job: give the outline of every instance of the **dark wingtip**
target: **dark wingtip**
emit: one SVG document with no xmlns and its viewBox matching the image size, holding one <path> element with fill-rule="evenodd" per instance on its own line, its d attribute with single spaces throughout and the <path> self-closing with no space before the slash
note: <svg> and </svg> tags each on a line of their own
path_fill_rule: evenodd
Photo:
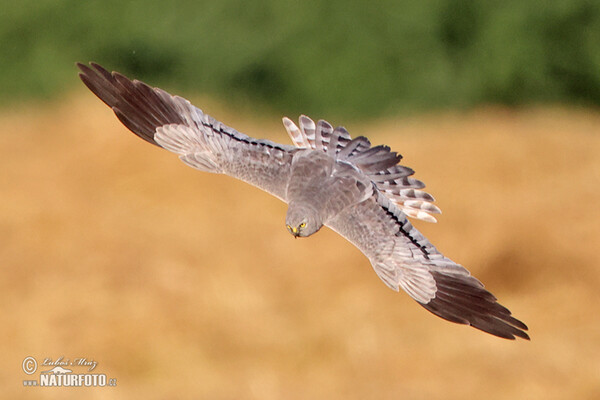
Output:
<svg viewBox="0 0 600 400">
<path fill-rule="evenodd" d="M 531 339 L 525 331 L 529 329 L 526 324 L 513 317 L 510 311 L 498 303 L 495 296 L 485 289 L 481 283 L 471 276 L 448 275 L 435 271 L 430 272 L 436 281 L 437 290 L 436 296 L 426 304 L 419 303 L 429 311 L 442 318 L 452 322 L 469 325 L 475 328 L 498 337 L 513 340 L 517 337 L 527 340 Z"/>
<path fill-rule="evenodd" d="M 78 62 L 75 63 L 76 67 L 81 71 L 78 74 L 79 78 L 83 81 L 85 76 L 91 72 L 90 68 L 86 65 L 82 63 Z"/>
<path fill-rule="evenodd" d="M 520 331 L 520 333 L 516 335 L 523 339 L 529 341 L 531 340 L 529 335 L 526 332 Z"/>
<path fill-rule="evenodd" d="M 91 62 L 87 65 L 77 61 L 76 66 L 80 71 L 78 75 L 82 82 L 101 100 L 112 109 L 120 121 L 130 130 L 145 141 L 158 146 L 154 139 L 154 134 L 159 127 L 170 124 L 180 124 L 185 122 L 179 113 L 179 106 L 175 104 L 173 98 L 168 96 L 159 96 L 155 90 L 141 81 L 133 81 L 118 72 L 110 72 L 96 62 Z"/>
<path fill-rule="evenodd" d="M 90 64 L 85 64 L 80 62 L 76 62 L 75 64 L 77 68 L 82 72 L 79 73 L 80 77 L 82 73 L 85 74 L 87 74 L 94 73 L 94 72 L 90 66 L 94 64 L 93 62 L 88 63 Z"/>
</svg>

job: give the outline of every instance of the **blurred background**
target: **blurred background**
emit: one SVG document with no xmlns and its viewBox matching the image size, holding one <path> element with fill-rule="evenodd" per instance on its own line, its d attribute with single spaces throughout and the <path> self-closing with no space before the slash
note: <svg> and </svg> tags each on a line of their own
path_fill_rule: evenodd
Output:
<svg viewBox="0 0 600 400">
<path fill-rule="evenodd" d="M 2 307 L 0 390 L 6 398 L 68 398 L 335 399 L 525 398 L 530 399 L 600 399 L 599 243 L 600 163 L 600 2 L 586 0 L 477 2 L 463 0 L 409 1 L 127 1 L 22 0 L 2 3 L 0 24 L 0 303 Z M 530 328 L 531 342 L 503 340 L 432 316 L 404 294 L 387 289 L 358 250 L 327 229 L 306 240 L 293 240 L 284 227 L 285 205 L 269 195 L 227 177 L 200 173 L 182 165 L 172 154 L 147 145 L 126 130 L 113 114 L 78 81 L 74 62 L 94 61 L 187 98 L 211 115 L 246 134 L 289 143 L 279 118 L 303 113 L 347 127 L 353 136 L 364 135 L 405 155 L 403 163 L 415 169 L 444 212 L 438 224 L 414 223 L 442 252 L 471 271 Z M 21 364 L 28 355 L 38 360 L 88 358 L 99 363 L 94 371 L 118 379 L 116 388 L 24 388 L 22 381 L 40 376 L 23 373 Z"/>
</svg>

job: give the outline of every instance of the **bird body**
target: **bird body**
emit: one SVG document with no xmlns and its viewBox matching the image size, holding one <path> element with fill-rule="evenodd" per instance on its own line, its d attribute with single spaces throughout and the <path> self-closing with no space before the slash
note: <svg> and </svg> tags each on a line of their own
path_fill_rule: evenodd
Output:
<svg viewBox="0 0 600 400">
<path fill-rule="evenodd" d="M 397 291 L 401 288 L 426 309 L 447 320 L 468 325 L 497 336 L 509 339 L 517 337 L 528 339 L 527 326 L 517 319 L 463 267 L 443 255 L 409 222 L 407 216 L 435 223 L 434 214 L 441 213 L 432 196 L 423 191 L 424 183 L 411 177 L 415 171 L 399 164 L 402 157 L 387 146 L 372 146 L 368 139 L 361 136 L 353 139 L 343 127 L 334 127 L 324 120 L 314 121 L 302 115 L 297 125 L 288 118 L 282 120 L 294 146 L 285 145 L 244 135 L 205 114 L 186 100 L 136 80 L 132 81 L 117 72 L 110 73 L 94 62 L 90 66 L 78 64 L 83 83 L 112 109 L 124 125 L 143 140 L 177 154 L 184 163 L 201 171 L 224 174 L 240 179 L 272 194 L 288 204 L 286 227 L 294 237 L 310 237 L 325 225 L 337 232 L 357 247 L 368 258 L 377 274 L 387 286 Z"/>
</svg>

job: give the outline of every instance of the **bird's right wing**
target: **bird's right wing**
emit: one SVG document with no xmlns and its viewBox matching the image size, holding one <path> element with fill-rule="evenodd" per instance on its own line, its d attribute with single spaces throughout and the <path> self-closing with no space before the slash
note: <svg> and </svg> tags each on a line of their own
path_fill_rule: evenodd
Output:
<svg viewBox="0 0 600 400">
<path fill-rule="evenodd" d="M 269 140 L 256 139 L 240 133 L 205 114 L 184 98 L 171 95 L 160 88 L 153 88 L 140 81 L 130 79 L 116 72 L 111 73 L 94 62 L 91 66 L 76 64 L 81 71 L 79 75 L 84 84 L 98 97 L 111 108 L 122 123 L 135 134 L 146 141 L 178 154 L 181 160 L 188 165 L 203 171 L 226 174 L 249 183 L 262 189 L 285 201 L 287 184 L 290 174 L 291 161 L 296 147 L 278 144 Z"/>
<path fill-rule="evenodd" d="M 378 276 L 391 288 L 397 291 L 401 288 L 426 309 L 440 317 L 453 322 L 470 325 L 478 329 L 503 338 L 512 339 L 518 337 L 529 339 L 526 325 L 512 316 L 510 311 L 498 303 L 495 297 L 475 278 L 464 268 L 441 254 L 408 220 L 405 214 L 389 199 L 378 191 L 374 191 L 373 195 L 367 199 L 348 207 L 325 224 L 351 242 L 369 258 Z"/>
</svg>

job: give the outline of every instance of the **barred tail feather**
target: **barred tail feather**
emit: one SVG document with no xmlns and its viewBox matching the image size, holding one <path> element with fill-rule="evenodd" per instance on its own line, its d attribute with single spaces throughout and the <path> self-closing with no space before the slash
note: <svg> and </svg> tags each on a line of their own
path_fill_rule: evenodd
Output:
<svg viewBox="0 0 600 400">
<path fill-rule="evenodd" d="M 320 150 L 326 152 L 328 151 L 328 145 L 331 139 L 331 135 L 333 132 L 333 128 L 328 122 L 323 120 L 318 120 L 315 136 L 315 146 L 316 150 Z"/>
<path fill-rule="evenodd" d="M 299 127 L 287 117 L 283 118 L 283 124 L 294 144 L 298 148 L 319 150 L 332 155 L 337 159 L 351 164 L 362 171 L 373 182 L 377 188 L 398 206 L 407 216 L 429 222 L 438 222 L 432 214 L 440 214 L 441 210 L 433 204 L 434 198 L 426 192 L 419 190 L 426 186 L 423 182 L 411 177 L 414 173 L 413 169 L 398 164 L 403 156 L 391 151 L 390 147 L 382 145 L 372 147 L 370 141 L 364 137 L 352 138 L 345 128 L 341 127 L 334 128 L 326 121 L 320 120 L 315 124 L 313 120 L 303 114 L 299 119 Z"/>
<path fill-rule="evenodd" d="M 316 130 L 316 126 L 313 120 L 306 116 L 302 115 L 299 120 L 301 132 L 308 142 L 310 146 L 310 148 L 315 149 L 316 147 L 316 140 L 315 134 Z"/>
<path fill-rule="evenodd" d="M 292 120 L 284 116 L 283 121 L 284 126 L 294 145 L 299 148 L 306 148 L 304 149 L 310 148 L 310 144 L 308 140 Z"/>
</svg>

